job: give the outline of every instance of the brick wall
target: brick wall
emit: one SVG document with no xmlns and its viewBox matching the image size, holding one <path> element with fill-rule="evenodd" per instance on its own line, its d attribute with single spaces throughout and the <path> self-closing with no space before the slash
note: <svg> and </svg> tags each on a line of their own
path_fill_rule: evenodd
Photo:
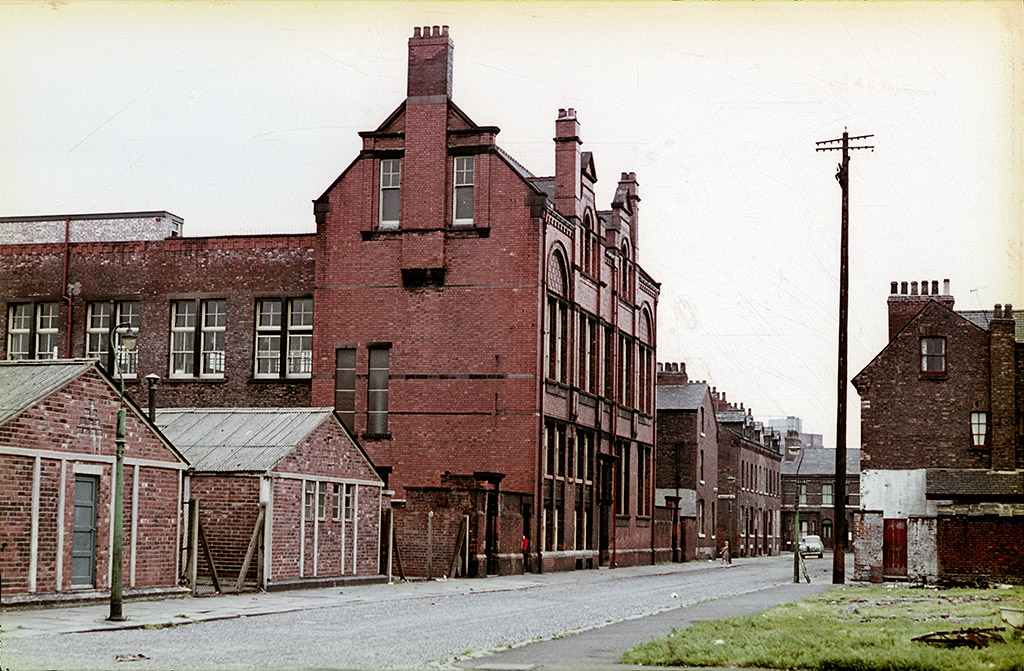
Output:
<svg viewBox="0 0 1024 671">
<path fill-rule="evenodd" d="M 1024 581 L 1024 517 L 1017 515 L 1008 517 L 990 516 L 939 516 L 938 521 L 938 562 L 940 579 L 953 582 L 966 581 L 991 581 L 1019 583 Z"/>
<path fill-rule="evenodd" d="M 8 305 L 20 302 L 59 302 L 59 355 L 85 357 L 87 306 L 90 301 L 139 301 L 138 379 L 125 382 L 128 393 L 144 406 L 148 404 L 147 387 L 140 379 L 153 372 L 163 378 L 157 389 L 159 407 L 264 406 L 310 406 L 310 380 L 253 380 L 255 299 L 313 295 L 313 236 L 304 235 L 213 237 L 209 238 L 172 238 L 164 240 L 71 244 L 68 259 L 68 283 L 76 287 L 70 311 L 70 343 L 68 339 L 68 304 L 62 300 L 63 244 L 0 245 L 0 311 L 0 358 L 7 358 Z M 227 316 L 225 376 L 219 379 L 168 380 L 170 356 L 170 300 L 187 298 L 226 299 Z"/>
<path fill-rule="evenodd" d="M 191 497 L 199 500 L 199 517 L 222 585 L 232 583 L 237 579 L 259 513 L 260 491 L 260 480 L 258 476 L 203 475 L 197 474 L 192 476 Z M 200 575 L 211 576 L 205 553 L 200 550 L 197 554 Z M 247 580 L 256 580 L 258 559 L 255 555 L 247 575 Z"/>
<path fill-rule="evenodd" d="M 48 456 L 40 458 L 39 513 L 36 586 L 38 593 L 71 589 L 71 554 L 73 531 L 75 469 L 78 464 L 101 469 L 96 511 L 95 584 L 97 588 L 108 588 L 111 484 L 117 405 L 117 395 L 93 368 L 0 426 L 0 452 L 5 447 L 38 450 Z M 125 587 L 131 587 L 131 553 L 135 545 L 135 587 L 176 584 L 175 563 L 178 522 L 178 459 L 140 418 L 129 412 L 126 423 L 126 456 L 124 502 L 123 567 Z M 0 454 L 0 481 L 4 482 L 4 496 L 0 498 L 0 526 L 4 531 L 0 546 L 0 570 L 3 576 L 5 594 L 29 591 L 31 505 L 34 457 Z M 132 536 L 134 472 L 133 460 L 166 461 L 168 468 L 148 464 L 139 468 L 139 484 L 137 538 Z M 63 559 L 59 585 L 57 569 L 58 529 L 63 527 Z M 65 473 L 63 493 L 60 486 L 61 468 Z M 60 501 L 63 495 L 63 519 L 59 519 Z M 51 458 L 55 452 L 64 455 L 63 459 Z"/>
<path fill-rule="evenodd" d="M 903 328 L 882 352 L 854 379 L 862 400 L 862 460 L 864 468 L 885 470 L 919 468 L 989 468 L 989 450 L 971 449 L 970 411 L 989 409 L 989 358 L 988 333 L 936 302 L 928 302 L 909 327 Z M 927 376 L 920 373 L 920 337 L 929 335 L 946 336 L 946 375 Z"/>
<path fill-rule="evenodd" d="M 882 582 L 883 578 L 883 557 L 884 523 L 883 516 L 880 511 L 871 511 L 859 510 L 854 512 L 853 527 L 854 579 L 859 581 Z"/>
</svg>

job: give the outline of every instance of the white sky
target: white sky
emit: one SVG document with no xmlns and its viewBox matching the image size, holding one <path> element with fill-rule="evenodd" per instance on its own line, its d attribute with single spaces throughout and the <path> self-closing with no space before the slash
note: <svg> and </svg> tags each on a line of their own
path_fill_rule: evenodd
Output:
<svg viewBox="0 0 1024 671">
<path fill-rule="evenodd" d="M 185 218 L 185 235 L 313 231 L 312 202 L 353 159 L 361 147 L 357 131 L 374 129 L 405 97 L 407 42 L 415 26 L 448 24 L 455 46 L 454 101 L 479 124 L 500 126 L 499 144 L 536 175 L 552 175 L 554 122 L 559 106 L 576 108 L 585 148 L 596 155 L 599 206 L 607 208 L 620 172 L 636 171 L 641 195 L 640 261 L 661 284 L 658 361 L 686 361 L 692 379 L 705 379 L 764 419 L 794 414 L 833 447 L 835 428 L 840 190 L 833 176 L 840 152 L 815 153 L 815 141 L 874 133 L 875 152 L 853 152 L 851 168 L 850 376 L 854 375 L 885 345 L 888 282 L 950 278 L 958 309 L 978 309 L 1009 302 L 1024 309 L 1022 155 L 1024 12 L 1021 2 L 935 3 L 452 3 L 45 3 L 0 1 L 0 216 L 166 209 Z M 849 387 L 849 447 L 859 445 L 859 396 Z"/>
</svg>

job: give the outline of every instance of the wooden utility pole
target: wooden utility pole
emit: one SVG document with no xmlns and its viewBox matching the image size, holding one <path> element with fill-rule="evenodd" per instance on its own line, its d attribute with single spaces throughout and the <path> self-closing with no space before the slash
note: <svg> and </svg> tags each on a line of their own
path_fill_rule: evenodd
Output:
<svg viewBox="0 0 1024 671">
<path fill-rule="evenodd" d="M 835 176 L 840 185 L 842 194 L 841 219 L 841 244 L 838 355 L 837 412 L 834 497 L 833 584 L 843 584 L 845 580 L 845 556 L 848 532 L 846 526 L 846 410 L 846 398 L 848 381 L 847 364 L 848 298 L 849 274 L 848 261 L 849 213 L 849 151 L 860 149 L 874 149 L 874 145 L 851 146 L 849 142 L 870 138 L 874 135 L 850 136 L 845 129 L 841 138 L 817 142 L 816 151 L 842 150 L 842 158 Z"/>
</svg>

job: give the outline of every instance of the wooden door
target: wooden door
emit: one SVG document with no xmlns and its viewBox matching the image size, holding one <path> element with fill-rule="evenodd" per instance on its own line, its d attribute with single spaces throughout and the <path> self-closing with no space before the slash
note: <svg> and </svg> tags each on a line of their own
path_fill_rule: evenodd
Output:
<svg viewBox="0 0 1024 671">
<path fill-rule="evenodd" d="M 883 549 L 883 576 L 907 576 L 907 519 L 884 519 Z"/>
</svg>

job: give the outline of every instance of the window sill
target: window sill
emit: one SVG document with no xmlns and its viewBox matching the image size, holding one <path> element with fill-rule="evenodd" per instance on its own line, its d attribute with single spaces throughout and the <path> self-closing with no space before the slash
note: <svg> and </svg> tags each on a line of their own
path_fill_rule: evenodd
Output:
<svg viewBox="0 0 1024 671">
<path fill-rule="evenodd" d="M 940 381 L 945 381 L 948 377 L 948 373 L 919 373 L 919 380 Z"/>
<path fill-rule="evenodd" d="M 359 232 L 364 241 L 398 237 L 406 233 L 417 234 L 436 232 L 443 232 L 453 237 L 471 237 L 488 238 L 490 234 L 490 227 L 469 225 L 456 225 L 452 226 L 425 228 L 376 228 Z"/>
<path fill-rule="evenodd" d="M 248 383 L 253 384 L 276 383 L 311 383 L 311 377 L 249 377 Z"/>
<path fill-rule="evenodd" d="M 179 384 L 202 383 L 226 383 L 229 379 L 225 377 L 204 377 L 195 376 L 191 377 L 169 377 L 161 380 L 161 384 Z"/>
</svg>

